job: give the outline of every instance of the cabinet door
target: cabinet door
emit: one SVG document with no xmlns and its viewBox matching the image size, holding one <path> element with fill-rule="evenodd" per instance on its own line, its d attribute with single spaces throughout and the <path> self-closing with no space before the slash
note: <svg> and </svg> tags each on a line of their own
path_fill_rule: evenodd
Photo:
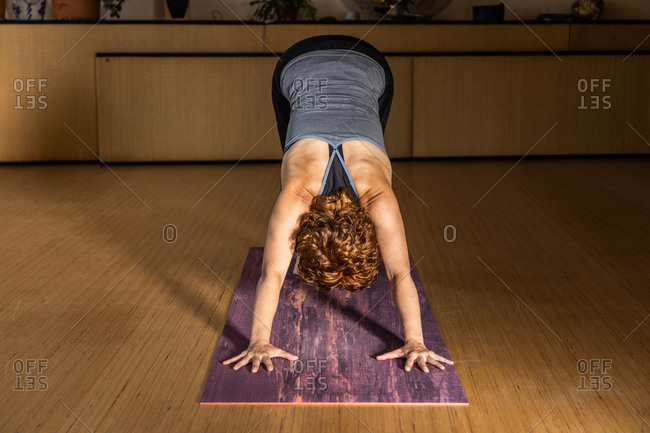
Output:
<svg viewBox="0 0 650 433">
<path fill-rule="evenodd" d="M 626 55 L 563 55 L 560 60 L 553 55 L 423 56 L 414 58 L 414 157 L 460 156 L 546 154 L 647 153 L 650 146 L 641 146 L 642 140 L 629 125 L 636 125 L 636 131 L 648 138 L 650 134 L 648 127 L 650 83 L 644 70 L 648 71 L 650 56 L 634 55 L 625 60 Z"/>
<path fill-rule="evenodd" d="M 413 57 L 409 56 L 386 56 L 394 81 L 394 91 L 392 104 L 384 136 L 384 140 L 387 152 L 390 158 L 406 158 L 412 156 L 412 68 Z"/>
<path fill-rule="evenodd" d="M 577 55 L 565 57 L 565 71 L 563 71 L 563 92 L 567 94 L 567 99 L 562 140 L 557 146 L 558 150 L 567 149 L 569 153 L 602 154 L 627 154 L 650 153 L 650 66 L 650 55 L 632 54 L 627 53 L 617 55 Z"/>
<path fill-rule="evenodd" d="M 282 155 L 271 99 L 271 77 L 277 60 L 275 56 L 107 56 L 97 58 L 98 127 L 100 157 L 106 161 L 184 161 L 258 159 L 280 159 Z"/>
</svg>

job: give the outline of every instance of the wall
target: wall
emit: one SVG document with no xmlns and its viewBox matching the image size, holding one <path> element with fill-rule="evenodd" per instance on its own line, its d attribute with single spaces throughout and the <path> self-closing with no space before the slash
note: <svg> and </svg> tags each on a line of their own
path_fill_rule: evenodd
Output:
<svg viewBox="0 0 650 433">
<path fill-rule="evenodd" d="M 256 7 L 248 4 L 247 0 L 191 0 L 191 19 L 202 20 L 213 19 L 213 11 L 218 19 L 234 20 L 239 19 L 250 20 Z M 570 10 L 573 0 L 507 0 L 506 5 L 506 20 L 514 20 L 518 17 L 525 20 L 533 20 L 539 13 L 565 13 Z M 650 0 L 605 0 L 606 6 L 602 18 L 614 20 L 623 19 L 650 19 Z M 121 19 L 162 19 L 163 15 L 162 0 L 125 0 Z M 453 0 L 451 4 L 435 18 L 441 20 L 472 20 L 472 5 L 498 4 L 499 0 Z M 344 19 L 347 11 L 341 0 L 311 0 L 318 10 L 317 19 L 327 16 L 333 16 L 339 19 Z M 50 1 L 48 0 L 48 8 L 45 19 L 54 19 Z M 7 6 L 7 17 L 13 16 L 9 6 Z"/>
</svg>

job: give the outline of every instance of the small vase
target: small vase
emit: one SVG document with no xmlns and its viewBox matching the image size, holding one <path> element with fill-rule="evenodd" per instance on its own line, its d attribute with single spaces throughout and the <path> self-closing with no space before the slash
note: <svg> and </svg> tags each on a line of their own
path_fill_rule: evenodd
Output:
<svg viewBox="0 0 650 433">
<path fill-rule="evenodd" d="M 6 4 L 5 0 L 0 0 L 0 19 L 4 19 L 5 18 L 5 14 Z"/>
<path fill-rule="evenodd" d="M 190 20 L 190 0 L 163 0 L 164 4 L 165 14 L 165 19 L 179 19 Z"/>
<path fill-rule="evenodd" d="M 32 21 L 39 20 L 43 20 L 44 18 L 46 6 L 46 0 L 12 0 L 12 9 L 17 20 L 27 20 Z"/>
<path fill-rule="evenodd" d="M 55 18 L 58 20 L 98 20 L 100 13 L 100 1 L 96 0 L 52 0 Z"/>
</svg>

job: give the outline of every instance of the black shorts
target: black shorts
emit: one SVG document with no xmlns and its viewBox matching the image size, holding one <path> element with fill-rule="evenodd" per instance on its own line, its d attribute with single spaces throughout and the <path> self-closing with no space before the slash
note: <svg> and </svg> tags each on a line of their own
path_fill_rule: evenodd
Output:
<svg viewBox="0 0 650 433">
<path fill-rule="evenodd" d="M 385 88 L 378 101 L 378 108 L 382 130 L 385 131 L 393 96 L 394 86 L 393 76 L 386 60 L 380 52 L 370 44 L 355 37 L 344 35 L 321 35 L 308 38 L 297 42 L 284 52 L 277 62 L 272 79 L 272 99 L 281 146 L 284 153 L 284 147 L 291 111 L 290 103 L 284 96 L 281 89 L 280 81 L 282 70 L 292 59 L 310 51 L 326 49 L 348 49 L 360 52 L 369 56 L 383 67 L 385 74 Z"/>
</svg>

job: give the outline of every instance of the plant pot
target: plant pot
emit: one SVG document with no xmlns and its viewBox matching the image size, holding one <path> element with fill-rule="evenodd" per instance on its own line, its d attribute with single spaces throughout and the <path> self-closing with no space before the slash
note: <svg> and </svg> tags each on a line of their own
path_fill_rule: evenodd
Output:
<svg viewBox="0 0 650 433">
<path fill-rule="evenodd" d="M 598 20 L 604 8 L 604 0 L 579 0 L 574 3 L 572 7 L 572 13 L 574 17 L 577 21 L 581 21 Z"/>
<path fill-rule="evenodd" d="M 276 12 L 278 21 L 297 21 L 300 10 L 300 7 L 296 6 L 287 6 L 284 10 Z"/>
<path fill-rule="evenodd" d="M 100 13 L 100 0 L 52 0 L 55 18 L 58 20 L 98 20 Z"/>
<path fill-rule="evenodd" d="M 165 14 L 165 19 L 181 19 L 190 20 L 190 0 L 163 0 L 164 4 Z"/>
</svg>

